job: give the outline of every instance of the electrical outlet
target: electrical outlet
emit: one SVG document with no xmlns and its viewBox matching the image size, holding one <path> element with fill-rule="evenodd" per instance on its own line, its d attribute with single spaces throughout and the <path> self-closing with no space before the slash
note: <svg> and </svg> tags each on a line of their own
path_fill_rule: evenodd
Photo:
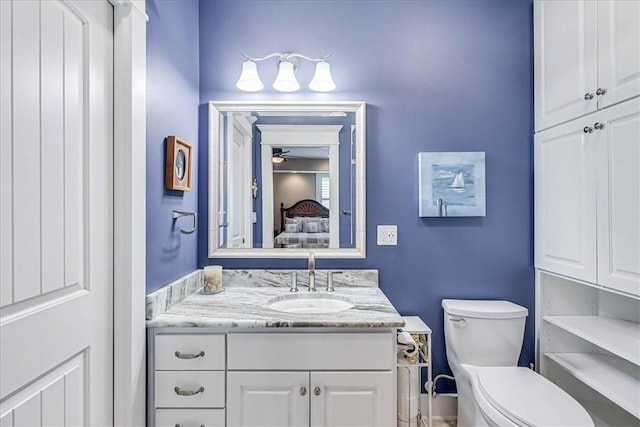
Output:
<svg viewBox="0 0 640 427">
<path fill-rule="evenodd" d="M 390 245 L 397 245 L 397 225 L 377 225 L 377 246 Z"/>
</svg>

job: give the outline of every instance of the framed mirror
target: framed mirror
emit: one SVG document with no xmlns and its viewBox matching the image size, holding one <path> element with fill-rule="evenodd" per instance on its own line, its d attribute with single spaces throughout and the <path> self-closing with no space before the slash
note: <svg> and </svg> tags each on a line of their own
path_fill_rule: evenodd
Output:
<svg viewBox="0 0 640 427">
<path fill-rule="evenodd" d="M 210 258 L 290 258 L 307 257 L 311 251 L 317 258 L 365 258 L 365 188 L 366 105 L 362 102 L 209 102 L 209 222 L 208 237 Z"/>
</svg>

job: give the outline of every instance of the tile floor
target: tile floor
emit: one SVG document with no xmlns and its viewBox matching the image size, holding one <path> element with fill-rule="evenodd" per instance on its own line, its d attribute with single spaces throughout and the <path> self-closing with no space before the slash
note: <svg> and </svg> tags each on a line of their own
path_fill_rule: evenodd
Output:
<svg viewBox="0 0 640 427">
<path fill-rule="evenodd" d="M 456 420 L 439 420 L 437 421 L 433 421 L 433 427 L 456 427 L 457 425 Z"/>
</svg>

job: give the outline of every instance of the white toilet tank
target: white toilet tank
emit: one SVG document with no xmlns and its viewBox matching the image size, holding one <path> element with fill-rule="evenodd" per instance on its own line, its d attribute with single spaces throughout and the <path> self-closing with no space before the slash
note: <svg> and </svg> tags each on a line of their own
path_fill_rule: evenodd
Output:
<svg viewBox="0 0 640 427">
<path fill-rule="evenodd" d="M 526 308 L 507 301 L 491 300 L 463 300 L 443 299 L 442 304 L 444 311 L 444 325 L 446 352 L 449 364 L 454 372 L 460 364 L 468 364 L 478 366 L 516 366 L 523 342 L 525 319 L 529 312 Z"/>
</svg>

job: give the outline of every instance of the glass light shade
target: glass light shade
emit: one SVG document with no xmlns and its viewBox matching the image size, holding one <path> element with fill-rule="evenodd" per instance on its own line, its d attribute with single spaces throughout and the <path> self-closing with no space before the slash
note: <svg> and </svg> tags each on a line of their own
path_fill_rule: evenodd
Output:
<svg viewBox="0 0 640 427">
<path fill-rule="evenodd" d="M 315 91 L 320 92 L 328 92 L 332 91 L 336 88 L 336 84 L 333 80 L 330 70 L 330 64 L 324 61 L 316 63 L 316 70 L 312 80 L 309 85 L 309 88 Z"/>
<path fill-rule="evenodd" d="M 279 64 L 279 69 L 277 77 L 273 84 L 273 88 L 279 91 L 284 92 L 294 92 L 300 89 L 300 85 L 296 79 L 294 72 L 294 66 L 292 62 L 284 61 Z"/>
<path fill-rule="evenodd" d="M 272 163 L 277 164 L 279 164 L 285 161 L 285 158 L 280 156 L 273 156 L 272 159 Z"/>
<path fill-rule="evenodd" d="M 257 69 L 256 63 L 250 60 L 243 62 L 241 75 L 236 84 L 236 87 L 241 90 L 251 92 L 256 92 L 262 90 L 264 86 L 258 74 Z"/>
</svg>

